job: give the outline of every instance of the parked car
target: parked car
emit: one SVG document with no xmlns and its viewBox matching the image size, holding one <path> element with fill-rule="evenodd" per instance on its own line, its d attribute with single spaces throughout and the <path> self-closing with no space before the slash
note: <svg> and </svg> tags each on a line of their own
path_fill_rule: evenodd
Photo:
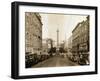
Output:
<svg viewBox="0 0 100 81">
<path fill-rule="evenodd" d="M 81 54 L 80 57 L 79 61 L 77 62 L 81 65 L 89 65 L 90 64 L 89 61 L 89 53 L 83 53 L 85 54 Z"/>
<path fill-rule="evenodd" d="M 27 54 L 25 57 L 26 68 L 30 67 L 35 64 L 38 63 L 39 60 L 37 54 L 35 52 L 34 54 L 30 53 L 32 54 Z"/>
<path fill-rule="evenodd" d="M 33 53 L 35 54 L 31 53 L 27 53 L 29 54 L 26 54 L 25 59 L 26 68 L 30 67 L 36 64 L 49 58 L 51 56 L 47 53 L 43 53 L 41 54 Z"/>
</svg>

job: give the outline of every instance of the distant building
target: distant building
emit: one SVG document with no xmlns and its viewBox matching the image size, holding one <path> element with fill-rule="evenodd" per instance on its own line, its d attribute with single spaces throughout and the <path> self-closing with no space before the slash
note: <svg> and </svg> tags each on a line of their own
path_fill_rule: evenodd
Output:
<svg viewBox="0 0 100 81">
<path fill-rule="evenodd" d="M 89 53 L 89 16 L 87 16 L 86 20 L 79 23 L 77 25 L 73 30 L 72 33 L 72 50 L 73 54 L 77 55 L 81 54 L 85 54 Z"/>
<path fill-rule="evenodd" d="M 61 41 L 63 42 L 59 43 L 59 47 L 63 48 L 64 50 L 65 46 L 65 41 Z"/>
<path fill-rule="evenodd" d="M 43 39 L 42 42 L 42 53 L 48 52 L 48 43 L 47 39 Z"/>
<path fill-rule="evenodd" d="M 68 48 L 67 46 L 68 52 L 72 52 L 72 34 L 68 39 Z"/>
<path fill-rule="evenodd" d="M 51 39 L 43 39 L 42 44 L 42 52 L 47 52 L 48 53 L 49 52 L 52 47 L 53 49 L 53 40 Z"/>
<path fill-rule="evenodd" d="M 30 53 L 34 54 L 35 53 L 39 54 L 39 53 L 42 49 L 42 28 L 41 15 L 40 17 L 39 13 L 27 12 L 25 12 L 25 50 L 26 54 Z"/>
</svg>

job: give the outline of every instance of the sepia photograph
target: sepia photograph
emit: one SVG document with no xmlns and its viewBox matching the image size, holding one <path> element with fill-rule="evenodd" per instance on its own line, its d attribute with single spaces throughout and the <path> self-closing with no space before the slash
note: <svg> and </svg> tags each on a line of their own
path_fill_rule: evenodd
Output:
<svg viewBox="0 0 100 81">
<path fill-rule="evenodd" d="M 90 65 L 90 51 L 89 45 L 90 45 L 89 27 L 90 19 L 89 21 L 90 16 L 89 15 L 75 14 L 69 14 L 47 13 L 28 12 L 25 12 L 25 67 L 28 68 L 53 67 L 77 66 Z"/>
<path fill-rule="evenodd" d="M 93 74 L 97 74 L 97 23 L 97 7 L 92 6 L 76 5 L 70 5 L 54 4 L 42 3 L 22 2 L 12 2 L 12 52 L 11 59 L 12 57 L 11 63 L 12 61 L 11 77 L 15 79 L 35 78 L 63 76 L 84 75 Z"/>
</svg>

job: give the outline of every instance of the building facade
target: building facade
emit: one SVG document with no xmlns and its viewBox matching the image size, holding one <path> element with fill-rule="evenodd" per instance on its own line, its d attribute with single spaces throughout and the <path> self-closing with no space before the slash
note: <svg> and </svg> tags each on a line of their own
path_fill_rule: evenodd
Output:
<svg viewBox="0 0 100 81">
<path fill-rule="evenodd" d="M 81 23 L 83 22 L 79 23 L 78 23 L 74 30 L 72 32 L 72 51 L 74 55 L 77 55 L 79 51 L 79 43 L 80 45 L 79 41 L 81 32 Z"/>
<path fill-rule="evenodd" d="M 41 15 L 40 17 L 39 13 L 27 12 L 25 12 L 25 50 L 26 54 L 32 53 L 31 54 L 37 53 L 38 55 L 39 53 L 42 49 L 42 28 Z"/>
<path fill-rule="evenodd" d="M 85 21 L 83 21 L 77 24 L 77 26 L 73 29 L 72 34 L 72 49 L 73 55 L 79 56 L 82 55 L 89 55 L 89 42 L 90 44 L 89 35 L 89 16 L 87 16 Z"/>
<path fill-rule="evenodd" d="M 42 44 L 42 54 L 45 54 L 52 55 L 53 49 L 53 40 L 48 38 L 47 39 L 43 39 Z"/>
<path fill-rule="evenodd" d="M 68 48 L 67 46 L 68 52 L 72 52 L 72 34 L 68 39 Z"/>
<path fill-rule="evenodd" d="M 43 39 L 42 44 L 42 53 L 48 53 L 48 47 L 49 49 L 48 43 L 48 39 Z"/>
</svg>

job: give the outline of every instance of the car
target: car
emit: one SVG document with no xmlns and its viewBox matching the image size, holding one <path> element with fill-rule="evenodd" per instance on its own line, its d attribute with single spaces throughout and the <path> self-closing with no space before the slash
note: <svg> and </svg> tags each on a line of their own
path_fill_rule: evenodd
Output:
<svg viewBox="0 0 100 81">
<path fill-rule="evenodd" d="M 81 54 L 78 62 L 80 65 L 89 65 L 90 64 L 89 61 L 89 54 L 87 53 L 83 53 L 85 54 Z"/>
</svg>

